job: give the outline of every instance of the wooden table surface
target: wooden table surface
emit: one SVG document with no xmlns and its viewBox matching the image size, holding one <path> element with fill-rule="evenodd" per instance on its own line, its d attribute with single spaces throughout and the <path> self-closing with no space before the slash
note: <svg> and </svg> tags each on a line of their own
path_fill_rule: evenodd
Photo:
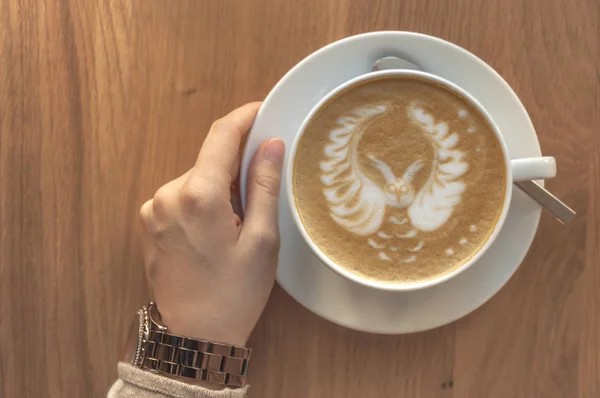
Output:
<svg viewBox="0 0 600 398">
<path fill-rule="evenodd" d="M 161 185 L 190 168 L 211 122 L 234 107 L 264 97 L 284 73 L 305 56 L 329 42 L 357 33 L 375 30 L 413 30 L 445 38 L 475 53 L 502 74 L 525 104 L 538 131 L 543 152 L 557 157 L 560 173 L 546 185 L 580 213 L 577 219 L 566 228 L 544 214 L 535 242 L 518 272 L 494 298 L 466 318 L 433 331 L 401 336 L 371 335 L 344 329 L 311 314 L 277 287 L 250 343 L 254 347 L 250 397 L 294 397 L 600 398 L 600 122 L 599 115 L 600 4 L 599 0 L 453 0 L 287 0 L 108 0 L 102 1 L 0 0 L 0 397 L 101 397 L 115 378 L 120 342 L 136 309 L 148 299 L 138 241 L 137 207 Z"/>
</svg>

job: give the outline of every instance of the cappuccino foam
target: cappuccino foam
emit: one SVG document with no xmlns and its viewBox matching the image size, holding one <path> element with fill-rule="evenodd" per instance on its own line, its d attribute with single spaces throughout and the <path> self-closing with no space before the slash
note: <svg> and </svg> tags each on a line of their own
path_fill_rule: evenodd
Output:
<svg viewBox="0 0 600 398">
<path fill-rule="evenodd" d="M 351 86 L 328 101 L 311 119 L 299 141 L 293 166 L 292 181 L 296 207 L 303 225 L 311 239 L 332 261 L 358 275 L 377 281 L 409 283 L 421 282 L 437 278 L 460 267 L 475 255 L 488 240 L 498 221 L 504 204 L 506 177 L 505 161 L 501 146 L 492 128 L 481 113 L 459 94 L 441 85 L 417 78 L 401 76 L 376 78 Z"/>
</svg>

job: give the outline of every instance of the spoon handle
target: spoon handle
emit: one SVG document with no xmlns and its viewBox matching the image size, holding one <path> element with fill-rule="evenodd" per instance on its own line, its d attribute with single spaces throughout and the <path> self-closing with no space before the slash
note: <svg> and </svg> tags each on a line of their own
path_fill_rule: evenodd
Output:
<svg viewBox="0 0 600 398">
<path fill-rule="evenodd" d="M 569 207 L 544 188 L 534 181 L 521 181 L 513 183 L 516 185 L 555 217 L 559 221 L 565 225 L 570 223 L 576 217 L 576 212 Z"/>
</svg>

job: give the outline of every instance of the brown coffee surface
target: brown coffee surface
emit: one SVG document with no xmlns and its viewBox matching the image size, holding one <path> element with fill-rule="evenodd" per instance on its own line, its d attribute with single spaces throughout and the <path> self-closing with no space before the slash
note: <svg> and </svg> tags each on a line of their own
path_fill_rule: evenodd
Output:
<svg viewBox="0 0 600 398">
<path fill-rule="evenodd" d="M 413 283 L 434 279 L 460 267 L 476 254 L 489 238 L 500 216 L 504 201 L 506 175 L 503 152 L 494 132 L 481 113 L 460 95 L 443 86 L 413 77 L 383 77 L 349 87 L 326 103 L 312 118 L 298 144 L 292 178 L 296 205 L 302 222 L 309 236 L 330 259 L 354 273 L 378 281 Z"/>
</svg>

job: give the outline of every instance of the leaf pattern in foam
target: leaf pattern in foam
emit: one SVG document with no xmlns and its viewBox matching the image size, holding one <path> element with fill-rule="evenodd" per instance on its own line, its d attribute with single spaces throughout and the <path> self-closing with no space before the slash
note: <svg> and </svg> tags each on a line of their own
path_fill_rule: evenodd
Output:
<svg viewBox="0 0 600 398">
<path fill-rule="evenodd" d="M 357 151 L 358 143 L 368 124 L 376 117 L 384 113 L 389 107 L 385 104 L 372 105 L 359 107 L 353 110 L 350 115 L 341 117 L 337 120 L 336 127 L 329 133 L 328 142 L 324 149 L 325 160 L 320 163 L 321 173 L 321 180 L 325 187 L 323 191 L 330 210 L 330 216 L 341 226 L 359 235 L 370 235 L 378 230 L 383 220 L 386 204 L 386 199 L 381 189 L 368 179 L 360 169 L 357 157 Z"/>
<path fill-rule="evenodd" d="M 468 169 L 468 164 L 464 159 L 464 153 L 457 146 L 459 142 L 459 137 L 457 133 L 448 133 L 448 124 L 444 122 L 436 123 L 434 117 L 416 104 L 412 104 L 407 110 L 409 116 L 423 131 L 431 140 L 435 150 L 435 156 L 431 173 L 426 183 L 418 193 L 414 201 L 408 208 L 408 214 L 412 224 L 417 229 L 423 231 L 433 231 L 445 224 L 452 214 L 456 206 L 460 203 L 462 194 L 466 187 L 464 182 L 459 179 Z"/>
</svg>

